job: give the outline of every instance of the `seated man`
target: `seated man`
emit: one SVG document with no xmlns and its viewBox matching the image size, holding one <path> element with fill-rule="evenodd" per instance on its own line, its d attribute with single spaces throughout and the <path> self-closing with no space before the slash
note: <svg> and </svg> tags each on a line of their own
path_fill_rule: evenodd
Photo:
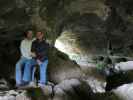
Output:
<svg viewBox="0 0 133 100">
<path fill-rule="evenodd" d="M 21 41 L 20 50 L 21 54 L 21 58 L 19 60 L 16 65 L 16 86 L 18 87 L 23 85 L 30 80 L 30 76 L 28 76 L 28 75 L 25 68 L 23 68 L 25 64 L 28 60 L 32 59 L 31 54 L 31 47 L 33 39 L 32 36 L 32 31 L 30 30 L 25 33 L 25 37 L 24 40 Z M 22 69 L 24 69 L 24 77 L 22 74 Z"/>
<path fill-rule="evenodd" d="M 37 64 L 39 65 L 40 69 L 40 77 L 39 84 L 37 85 L 42 86 L 44 86 L 45 85 L 47 80 L 46 79 L 46 73 L 48 62 L 48 56 L 47 54 L 49 45 L 48 45 L 44 39 L 44 33 L 43 33 L 39 31 L 39 32 L 36 33 L 36 40 L 33 41 L 31 49 L 32 55 L 32 59 L 26 63 L 26 68 L 30 68 L 28 70 L 29 72 L 27 73 L 31 73 L 31 69 L 33 69 L 33 66 Z M 32 76 L 34 75 L 34 72 L 32 72 Z M 34 81 L 34 78 L 32 77 L 32 81 Z"/>
</svg>

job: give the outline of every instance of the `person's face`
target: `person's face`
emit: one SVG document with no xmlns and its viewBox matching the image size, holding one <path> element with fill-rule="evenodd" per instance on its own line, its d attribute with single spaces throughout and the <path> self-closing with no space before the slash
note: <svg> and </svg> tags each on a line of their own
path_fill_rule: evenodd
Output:
<svg viewBox="0 0 133 100">
<path fill-rule="evenodd" d="M 40 40 L 42 40 L 44 35 L 43 34 L 42 32 L 37 32 L 36 34 L 36 38 Z"/>
<path fill-rule="evenodd" d="M 28 39 L 32 39 L 33 35 L 33 32 L 32 31 L 28 31 L 27 33 L 27 37 Z"/>
</svg>

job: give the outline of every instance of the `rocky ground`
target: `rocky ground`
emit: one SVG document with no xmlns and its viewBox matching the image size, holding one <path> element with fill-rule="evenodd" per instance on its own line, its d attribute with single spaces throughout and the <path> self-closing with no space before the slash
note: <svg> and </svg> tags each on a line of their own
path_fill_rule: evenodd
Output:
<svg viewBox="0 0 133 100">
<path fill-rule="evenodd" d="M 132 100 L 132 83 L 130 84 L 126 84 L 119 87 L 109 92 L 99 93 L 93 93 L 88 84 L 86 84 L 86 82 L 81 81 L 77 79 L 69 79 L 71 80 L 66 80 L 57 85 L 56 84 L 53 88 L 49 86 L 44 87 L 43 89 L 37 88 L 33 88 L 26 91 L 27 90 L 15 90 L 1 91 L 0 94 L 0 100 L 44 100 L 42 99 L 49 100 L 83 100 L 81 99 L 88 100 Z"/>
</svg>

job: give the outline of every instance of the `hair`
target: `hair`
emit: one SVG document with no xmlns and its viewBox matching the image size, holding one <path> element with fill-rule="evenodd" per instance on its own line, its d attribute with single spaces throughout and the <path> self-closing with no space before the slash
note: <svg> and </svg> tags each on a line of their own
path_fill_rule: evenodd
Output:
<svg viewBox="0 0 133 100">
<path fill-rule="evenodd" d="M 43 38 L 45 41 L 46 39 L 47 32 L 44 28 L 43 30 L 36 30 L 36 32 L 40 32 L 44 35 Z"/>
<path fill-rule="evenodd" d="M 27 37 L 28 32 L 33 30 L 28 29 L 30 30 L 26 30 L 24 33 L 24 37 Z"/>
<path fill-rule="evenodd" d="M 44 34 L 45 32 L 46 34 L 46 29 L 41 29 L 39 30 L 40 29 L 36 30 L 36 32 L 40 32 Z"/>
<path fill-rule="evenodd" d="M 45 33 L 41 31 L 37 31 L 36 33 L 41 32 L 39 33 L 43 34 Z"/>
</svg>

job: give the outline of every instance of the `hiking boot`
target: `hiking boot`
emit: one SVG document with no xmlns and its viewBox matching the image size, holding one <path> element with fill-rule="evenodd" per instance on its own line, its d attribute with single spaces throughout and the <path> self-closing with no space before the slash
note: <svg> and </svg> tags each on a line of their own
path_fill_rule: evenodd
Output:
<svg viewBox="0 0 133 100">
<path fill-rule="evenodd" d="M 22 84 L 16 84 L 16 86 L 14 87 L 18 88 L 22 87 L 26 85 L 25 83 L 20 83 Z"/>
<path fill-rule="evenodd" d="M 20 84 L 16 84 L 15 87 L 18 88 L 24 85 Z"/>
<path fill-rule="evenodd" d="M 21 84 L 16 84 L 16 88 L 20 88 L 25 86 L 29 84 L 29 82 L 23 81 L 22 80 Z"/>
</svg>

